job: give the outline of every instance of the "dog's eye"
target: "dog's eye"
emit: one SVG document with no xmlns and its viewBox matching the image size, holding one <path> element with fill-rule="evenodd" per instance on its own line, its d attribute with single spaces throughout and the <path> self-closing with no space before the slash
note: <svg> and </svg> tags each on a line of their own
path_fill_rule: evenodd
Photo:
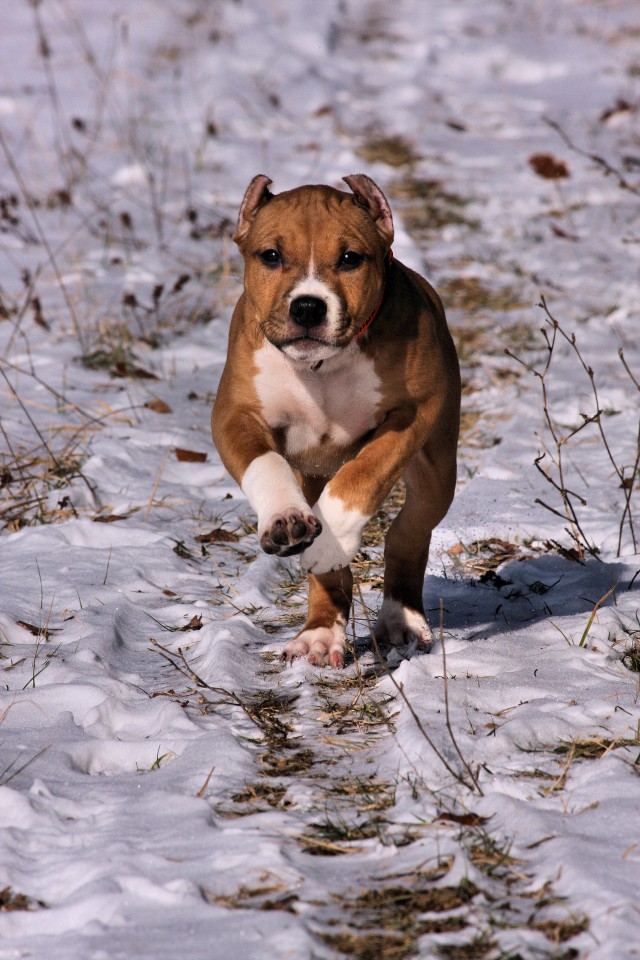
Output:
<svg viewBox="0 0 640 960">
<path fill-rule="evenodd" d="M 259 256 L 263 263 L 268 266 L 279 266 L 282 262 L 282 258 L 278 250 L 271 248 L 260 253 Z"/>
<path fill-rule="evenodd" d="M 351 250 L 346 250 L 341 256 L 339 262 L 339 267 L 346 269 L 355 269 L 363 262 L 364 258 L 361 254 Z"/>
</svg>

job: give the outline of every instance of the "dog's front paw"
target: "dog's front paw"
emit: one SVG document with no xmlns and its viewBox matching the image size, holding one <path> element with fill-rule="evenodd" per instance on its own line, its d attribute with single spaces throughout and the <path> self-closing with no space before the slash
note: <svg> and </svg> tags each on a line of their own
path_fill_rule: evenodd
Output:
<svg viewBox="0 0 640 960">
<path fill-rule="evenodd" d="M 304 630 L 285 645 L 282 656 L 284 660 L 291 661 L 296 658 L 306 656 L 309 663 L 318 666 L 328 665 L 339 668 L 344 666 L 344 657 L 346 642 L 346 636 L 342 625 L 337 623 L 330 627 L 318 627 Z"/>
<path fill-rule="evenodd" d="M 268 522 L 265 529 L 260 533 L 260 543 L 263 550 L 268 554 L 275 554 L 281 557 L 287 557 L 300 553 L 306 549 L 322 531 L 322 526 L 319 520 L 310 512 L 304 512 L 295 508 L 291 508 L 273 516 Z"/>
</svg>

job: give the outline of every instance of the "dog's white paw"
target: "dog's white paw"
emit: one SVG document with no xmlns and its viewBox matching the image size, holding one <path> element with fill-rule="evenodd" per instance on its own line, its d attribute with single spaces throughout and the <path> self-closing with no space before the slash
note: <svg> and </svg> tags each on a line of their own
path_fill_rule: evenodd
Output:
<svg viewBox="0 0 640 960">
<path fill-rule="evenodd" d="M 262 548 L 266 553 L 286 557 L 301 553 L 320 534 L 322 527 L 319 521 L 308 509 L 304 511 L 295 508 L 291 508 L 270 518 L 265 527 L 260 533 L 260 543 Z"/>
<path fill-rule="evenodd" d="M 270 451 L 255 458 L 246 469 L 242 479 L 241 488 L 258 515 L 258 533 L 262 549 L 267 553 L 285 557 L 302 552 L 320 533 L 322 526 L 306 502 L 290 465 L 276 452 Z"/>
<path fill-rule="evenodd" d="M 374 635 L 379 642 L 399 647 L 415 643 L 424 650 L 429 650 L 434 642 L 432 633 L 423 615 L 415 610 L 404 606 L 398 600 L 388 597 L 384 600 L 373 629 Z"/>
<path fill-rule="evenodd" d="M 341 624 L 337 623 L 332 627 L 319 627 L 304 630 L 285 645 L 282 658 L 289 661 L 299 657 L 306 657 L 309 663 L 318 666 L 329 665 L 335 667 L 343 667 L 346 639 L 344 628 Z"/>
<path fill-rule="evenodd" d="M 314 512 L 322 524 L 322 533 L 304 552 L 301 558 L 302 569 L 307 572 L 317 574 L 338 570 L 348 565 L 356 554 L 360 546 L 362 531 L 368 517 L 358 510 L 345 508 L 341 499 L 325 491 L 314 508 Z"/>
</svg>

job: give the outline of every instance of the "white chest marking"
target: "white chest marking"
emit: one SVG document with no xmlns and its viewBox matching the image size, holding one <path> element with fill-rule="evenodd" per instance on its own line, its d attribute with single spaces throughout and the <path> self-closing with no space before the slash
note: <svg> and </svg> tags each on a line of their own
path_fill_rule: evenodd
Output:
<svg viewBox="0 0 640 960">
<path fill-rule="evenodd" d="M 355 344 L 351 344 L 334 357 L 327 359 L 319 370 L 312 371 L 308 364 L 292 362 L 270 343 L 266 342 L 254 355 L 258 371 L 254 381 L 264 418 L 270 427 L 286 429 L 286 453 L 293 455 L 317 447 L 322 441 L 348 447 L 378 424 L 378 408 L 381 397 L 380 382 L 372 362 Z"/>
</svg>

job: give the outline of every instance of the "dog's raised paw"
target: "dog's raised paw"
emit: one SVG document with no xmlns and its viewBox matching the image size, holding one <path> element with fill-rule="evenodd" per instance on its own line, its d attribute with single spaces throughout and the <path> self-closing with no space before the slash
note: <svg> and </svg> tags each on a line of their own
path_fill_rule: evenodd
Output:
<svg viewBox="0 0 640 960">
<path fill-rule="evenodd" d="M 304 513 L 298 509 L 289 509 L 272 517 L 260 537 L 260 543 L 263 550 L 268 554 L 275 554 L 282 557 L 292 556 L 305 550 L 322 531 L 322 526 L 319 520 L 311 513 Z"/>
<path fill-rule="evenodd" d="M 398 647 L 403 647 L 415 641 L 422 650 L 428 651 L 433 644 L 433 636 L 425 617 L 417 611 L 405 606 L 390 596 L 384 599 L 373 629 L 374 635 L 379 642 Z"/>
<path fill-rule="evenodd" d="M 346 639 L 343 627 L 339 623 L 331 627 L 320 627 L 304 630 L 285 645 L 282 656 L 286 661 L 291 661 L 299 657 L 306 657 L 309 663 L 318 666 L 323 666 L 327 665 L 339 668 L 344 666 L 344 656 Z"/>
</svg>

